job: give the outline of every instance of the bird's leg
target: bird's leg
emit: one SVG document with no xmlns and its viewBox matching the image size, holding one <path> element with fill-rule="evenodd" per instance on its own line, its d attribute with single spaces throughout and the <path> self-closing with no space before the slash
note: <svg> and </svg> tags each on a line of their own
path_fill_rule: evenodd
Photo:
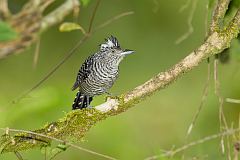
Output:
<svg viewBox="0 0 240 160">
<path fill-rule="evenodd" d="M 80 106 L 81 104 L 80 108 L 81 110 L 84 106 L 84 96 L 82 94 L 80 98 L 83 98 L 81 103 Z"/>
<path fill-rule="evenodd" d="M 86 96 L 87 102 L 87 107 L 85 108 L 92 109 L 94 107 L 90 106 L 90 97 L 88 96 Z"/>
<path fill-rule="evenodd" d="M 86 96 L 87 100 L 87 108 L 89 105 L 89 96 Z"/>
</svg>

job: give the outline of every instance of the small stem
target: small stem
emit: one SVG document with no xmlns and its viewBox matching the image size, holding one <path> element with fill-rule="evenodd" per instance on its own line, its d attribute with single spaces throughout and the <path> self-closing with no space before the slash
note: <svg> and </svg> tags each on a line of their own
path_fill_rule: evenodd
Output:
<svg viewBox="0 0 240 160">
<path fill-rule="evenodd" d="M 20 153 L 16 151 L 14 151 L 14 153 L 18 159 L 19 160 L 23 160 L 23 159 Z"/>
</svg>

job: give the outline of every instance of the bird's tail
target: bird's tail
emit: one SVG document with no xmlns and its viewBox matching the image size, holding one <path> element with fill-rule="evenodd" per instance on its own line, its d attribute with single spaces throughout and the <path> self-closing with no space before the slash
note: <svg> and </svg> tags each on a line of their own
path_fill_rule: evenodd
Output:
<svg viewBox="0 0 240 160">
<path fill-rule="evenodd" d="M 79 109 L 87 108 L 90 104 L 93 98 L 93 97 L 88 96 L 84 95 L 79 91 L 78 91 L 75 98 L 73 103 L 72 106 L 72 110 Z"/>
</svg>

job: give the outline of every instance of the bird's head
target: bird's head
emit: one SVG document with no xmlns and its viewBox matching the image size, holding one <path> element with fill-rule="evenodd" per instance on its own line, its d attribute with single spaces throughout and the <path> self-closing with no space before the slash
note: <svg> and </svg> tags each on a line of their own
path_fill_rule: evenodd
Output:
<svg viewBox="0 0 240 160">
<path fill-rule="evenodd" d="M 100 52 L 105 53 L 106 53 L 107 56 L 112 57 L 119 60 L 119 62 L 127 55 L 134 53 L 134 51 L 132 50 L 127 49 L 123 49 L 121 48 L 119 43 L 116 37 L 112 36 L 108 37 L 110 38 L 105 39 L 105 42 L 100 45 Z"/>
</svg>

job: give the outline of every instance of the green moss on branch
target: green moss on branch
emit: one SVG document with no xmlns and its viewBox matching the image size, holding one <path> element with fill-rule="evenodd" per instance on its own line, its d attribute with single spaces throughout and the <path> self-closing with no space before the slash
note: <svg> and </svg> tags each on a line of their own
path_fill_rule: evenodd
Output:
<svg viewBox="0 0 240 160">
<path fill-rule="evenodd" d="M 62 140 L 73 139 L 77 141 L 80 141 L 91 127 L 95 125 L 98 122 L 108 117 L 109 115 L 105 113 L 101 113 L 98 111 L 94 109 L 85 109 L 83 110 L 77 110 L 69 112 L 65 117 L 55 122 L 46 125 L 41 129 L 33 131 L 31 131 L 35 133 L 20 133 L 16 134 L 13 136 L 11 136 L 7 134 L 3 135 L 0 140 L 0 151 L 1 153 L 17 151 L 26 150 L 31 149 L 35 147 L 43 147 L 51 145 L 51 141 L 57 139 Z"/>
</svg>

